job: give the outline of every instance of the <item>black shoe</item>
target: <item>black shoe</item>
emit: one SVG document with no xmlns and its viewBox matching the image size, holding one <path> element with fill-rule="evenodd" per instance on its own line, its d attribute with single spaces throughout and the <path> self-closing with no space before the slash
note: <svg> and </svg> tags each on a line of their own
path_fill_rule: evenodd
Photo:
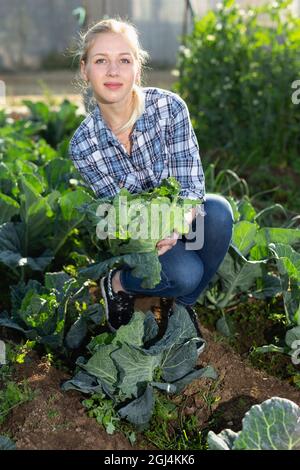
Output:
<svg viewBox="0 0 300 470">
<path fill-rule="evenodd" d="M 206 346 L 206 342 L 203 338 L 203 335 L 200 329 L 198 320 L 197 315 L 193 308 L 189 305 L 185 305 L 186 310 L 187 310 L 195 328 L 197 333 L 198 338 L 200 338 L 196 343 L 198 355 L 202 353 L 204 350 Z"/>
<path fill-rule="evenodd" d="M 115 332 L 120 326 L 125 325 L 130 321 L 134 312 L 134 298 L 135 296 L 122 291 L 117 292 L 119 293 L 114 293 L 112 287 L 112 277 L 116 270 L 110 270 L 108 274 L 101 279 L 100 283 L 102 295 L 105 303 L 105 310 L 107 321 L 111 331 Z"/>
<path fill-rule="evenodd" d="M 196 313 L 192 307 L 188 305 L 183 305 L 189 314 L 190 317 L 196 330 L 198 339 L 197 339 L 196 343 L 198 356 L 203 352 L 206 346 L 206 342 L 203 338 L 203 336 L 199 326 L 198 318 Z M 174 312 L 170 309 L 169 316 Z"/>
</svg>

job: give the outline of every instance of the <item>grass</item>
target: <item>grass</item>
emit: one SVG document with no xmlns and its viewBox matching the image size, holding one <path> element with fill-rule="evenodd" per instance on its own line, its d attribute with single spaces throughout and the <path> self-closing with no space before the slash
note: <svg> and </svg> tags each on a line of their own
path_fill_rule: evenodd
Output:
<svg viewBox="0 0 300 470">
<path fill-rule="evenodd" d="M 30 342 L 26 342 L 25 345 L 15 345 L 10 341 L 6 341 L 5 346 L 6 357 L 5 358 L 6 362 L 7 363 L 0 365 L 0 427 L 4 426 L 7 419 L 13 410 L 19 406 L 30 401 L 35 398 L 35 393 L 33 392 L 25 379 L 17 383 L 14 377 L 15 373 L 15 364 L 24 362 L 24 359 L 27 353 L 31 348 Z M 11 441 L 11 445 L 13 445 L 13 437 L 10 432 L 6 430 L 4 433 L 2 430 L 0 438 L 9 438 Z M 5 450 L 7 444 L 2 442 Z"/>
<path fill-rule="evenodd" d="M 168 450 L 207 450 L 206 436 L 203 432 L 199 430 L 199 424 L 196 416 L 192 415 L 188 416 L 184 413 L 185 407 L 185 399 L 180 404 L 176 404 L 167 397 L 158 392 L 156 396 L 156 400 L 154 412 L 148 429 L 144 433 L 145 439 L 159 449 Z"/>
<path fill-rule="evenodd" d="M 101 394 L 95 394 L 82 402 L 86 409 L 89 417 L 95 418 L 99 425 L 104 427 L 108 434 L 113 434 L 116 432 L 120 432 L 134 445 L 138 438 L 140 447 L 149 448 L 149 444 L 154 445 L 156 448 L 166 450 L 207 450 L 206 438 L 206 434 L 199 430 L 199 425 L 196 416 L 192 415 L 188 416 L 185 412 L 186 408 L 186 398 L 177 403 L 168 397 L 157 391 L 155 406 L 152 418 L 147 429 L 137 432 L 136 428 L 122 420 L 118 416 L 111 400 L 107 399 Z M 212 404 L 218 400 L 218 397 L 214 397 L 213 392 L 205 397 L 206 401 Z"/>
<path fill-rule="evenodd" d="M 8 363 L 4 365 L 0 368 L 0 424 L 3 424 L 12 410 L 18 406 L 27 402 L 33 399 L 35 395 L 25 379 L 18 383 L 14 379 L 14 364 L 19 356 L 17 351 L 20 347 L 14 347 L 10 344 L 8 344 Z M 10 359 L 14 358 L 14 362 Z"/>
</svg>

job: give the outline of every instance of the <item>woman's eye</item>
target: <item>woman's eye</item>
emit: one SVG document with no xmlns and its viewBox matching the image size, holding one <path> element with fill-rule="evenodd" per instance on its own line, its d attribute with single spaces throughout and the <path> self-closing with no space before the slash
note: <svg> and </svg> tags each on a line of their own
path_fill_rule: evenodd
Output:
<svg viewBox="0 0 300 470">
<path fill-rule="evenodd" d="M 102 64 L 106 63 L 106 59 L 102 58 L 100 58 L 96 60 L 95 63 L 98 64 Z M 122 58 L 121 61 L 121 63 L 129 64 L 130 62 L 130 60 L 126 58 Z"/>
</svg>

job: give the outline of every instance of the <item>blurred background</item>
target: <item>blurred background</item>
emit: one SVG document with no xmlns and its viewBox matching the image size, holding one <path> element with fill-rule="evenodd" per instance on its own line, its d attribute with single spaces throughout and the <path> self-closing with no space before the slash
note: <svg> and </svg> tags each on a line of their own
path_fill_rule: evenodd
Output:
<svg viewBox="0 0 300 470">
<path fill-rule="evenodd" d="M 106 16 L 119 16 L 130 19 L 138 28 L 142 45 L 150 54 L 151 59 L 150 68 L 146 77 L 147 85 L 170 87 L 175 80 L 171 73 L 176 64 L 177 54 L 183 35 L 191 31 L 194 16 L 201 18 L 210 10 L 215 10 L 222 1 L 213 0 L 134 0 L 11 0 L 0 0 L 0 79 L 5 81 L 9 105 L 15 103 L 11 98 L 24 95 L 38 95 L 45 92 L 48 86 L 53 93 L 60 95 L 77 93 L 71 82 L 76 66 L 67 52 L 74 46 L 78 31 L 86 29 L 92 23 Z M 246 9 L 264 3 L 263 0 L 236 0 L 239 6 Z M 300 13 L 300 0 L 292 0 L 292 8 L 296 15 Z"/>
<path fill-rule="evenodd" d="M 264 197 L 287 205 L 298 214 L 300 209 L 300 166 L 299 149 L 300 107 L 297 89 L 300 85 L 300 0 L 280 0 L 276 1 L 252 0 L 15 0 L 0 0 L 0 99 L 7 112 L 25 113 L 28 109 L 22 100 L 43 101 L 51 105 L 58 105 L 65 99 L 76 105 L 80 114 L 86 112 L 76 81 L 78 65 L 69 52 L 75 49 L 79 33 L 104 17 L 119 17 L 131 20 L 138 28 L 142 45 L 150 54 L 150 61 L 145 69 L 144 85 L 170 89 L 180 94 L 187 102 L 207 173 L 208 189 L 215 192 L 219 189 L 212 170 L 234 171 L 240 176 L 227 187 L 243 188 L 243 178 L 251 188 L 260 190 Z"/>
</svg>

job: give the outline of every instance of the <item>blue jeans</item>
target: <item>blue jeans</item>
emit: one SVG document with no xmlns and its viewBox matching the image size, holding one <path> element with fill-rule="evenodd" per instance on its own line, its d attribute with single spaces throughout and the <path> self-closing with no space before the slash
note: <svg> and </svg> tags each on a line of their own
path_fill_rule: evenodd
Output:
<svg viewBox="0 0 300 470">
<path fill-rule="evenodd" d="M 231 207 L 227 200 L 222 196 L 215 194 L 207 194 L 204 208 L 206 215 L 199 215 L 196 217 L 202 217 L 203 229 L 203 238 L 204 242 L 202 248 L 193 250 L 192 248 L 186 249 L 187 238 L 183 237 L 177 241 L 176 245 L 159 257 L 162 268 L 161 273 L 161 281 L 152 289 L 146 289 L 141 287 L 141 280 L 131 275 L 131 269 L 126 267 L 120 271 L 120 282 L 125 291 L 131 294 L 136 294 L 148 296 L 167 297 L 174 297 L 177 303 L 185 305 L 194 305 L 202 292 L 208 285 L 222 262 L 228 250 L 231 241 L 233 224 L 233 215 Z M 195 230 L 195 219 L 192 224 L 192 229 Z M 193 244 L 189 241 L 190 248 Z"/>
</svg>

